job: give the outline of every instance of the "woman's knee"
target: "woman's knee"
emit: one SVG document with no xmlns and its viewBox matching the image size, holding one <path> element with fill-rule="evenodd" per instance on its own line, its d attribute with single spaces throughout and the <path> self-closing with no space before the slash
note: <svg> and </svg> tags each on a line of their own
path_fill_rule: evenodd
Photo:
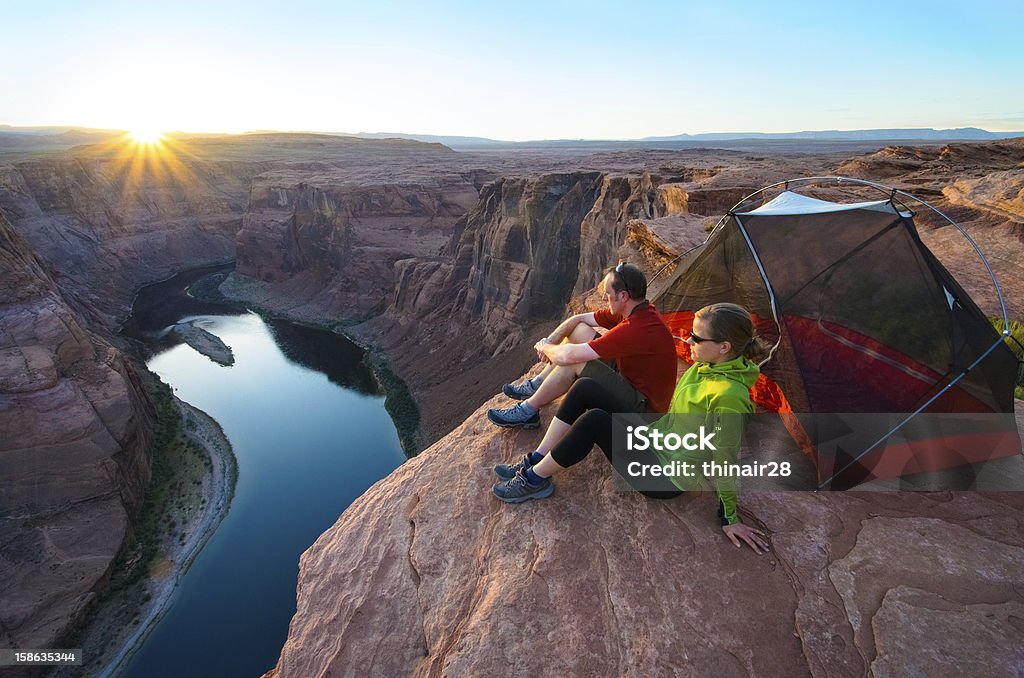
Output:
<svg viewBox="0 0 1024 678">
<path fill-rule="evenodd" d="M 581 425 L 591 426 L 596 430 L 600 430 L 600 427 L 611 425 L 611 416 L 605 409 L 588 409 L 580 418 Z"/>
<path fill-rule="evenodd" d="M 591 384 L 597 384 L 592 379 L 584 377 L 576 380 L 564 397 L 556 413 L 556 417 L 564 422 L 572 424 L 590 407 L 589 402 L 592 398 L 588 395 L 592 390 Z"/>
<path fill-rule="evenodd" d="M 572 425 L 563 437 L 552 449 L 550 453 L 553 459 L 562 467 L 569 467 L 579 462 L 589 454 L 595 444 L 603 448 L 607 445 L 610 438 L 611 418 L 607 412 L 597 409 L 591 409 L 581 415 Z"/>
<path fill-rule="evenodd" d="M 588 408 L 594 406 L 592 404 L 599 396 L 603 389 L 600 383 L 594 379 L 589 377 L 582 377 L 575 380 L 575 381 L 567 394 L 567 398 L 571 396 L 575 402 L 576 401 Z"/>
<path fill-rule="evenodd" d="M 587 377 L 580 377 L 574 381 L 567 394 L 568 395 L 574 393 L 579 397 L 580 395 L 591 391 L 597 383 L 593 378 Z"/>
</svg>

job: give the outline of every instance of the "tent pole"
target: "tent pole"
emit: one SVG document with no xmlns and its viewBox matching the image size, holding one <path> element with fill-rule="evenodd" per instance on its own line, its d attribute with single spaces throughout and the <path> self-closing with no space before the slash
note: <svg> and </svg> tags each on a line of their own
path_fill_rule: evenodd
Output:
<svg viewBox="0 0 1024 678">
<path fill-rule="evenodd" d="M 778 338 L 765 359 L 758 363 L 759 367 L 764 365 L 772 359 L 774 353 L 781 343 L 782 331 L 777 308 L 774 290 L 767 276 L 761 260 L 751 241 L 748 233 L 738 216 L 733 213 L 733 218 L 748 247 L 749 250 L 753 257 L 769 295 L 770 303 L 774 320 L 776 324 L 778 333 Z"/>
</svg>

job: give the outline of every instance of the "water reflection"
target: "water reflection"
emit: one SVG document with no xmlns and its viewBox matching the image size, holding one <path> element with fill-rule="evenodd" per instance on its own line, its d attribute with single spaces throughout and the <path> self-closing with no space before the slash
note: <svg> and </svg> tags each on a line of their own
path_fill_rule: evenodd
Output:
<svg viewBox="0 0 1024 678">
<path fill-rule="evenodd" d="M 323 373 L 333 384 L 368 395 L 381 395 L 381 390 L 372 372 L 363 362 L 364 350 L 349 341 L 338 343 L 337 336 L 317 329 L 278 320 L 270 320 L 267 324 L 278 347 L 285 356 L 299 365 Z"/>
</svg>

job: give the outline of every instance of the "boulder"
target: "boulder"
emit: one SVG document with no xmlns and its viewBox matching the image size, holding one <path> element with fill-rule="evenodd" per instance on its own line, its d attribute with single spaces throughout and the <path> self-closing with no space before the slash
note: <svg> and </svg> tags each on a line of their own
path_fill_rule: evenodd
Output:
<svg viewBox="0 0 1024 678">
<path fill-rule="evenodd" d="M 994 213 L 1019 225 L 1024 225 L 1024 168 L 1006 171 L 990 173 L 979 179 L 959 180 L 944 189 L 943 193 L 952 204 Z"/>
</svg>

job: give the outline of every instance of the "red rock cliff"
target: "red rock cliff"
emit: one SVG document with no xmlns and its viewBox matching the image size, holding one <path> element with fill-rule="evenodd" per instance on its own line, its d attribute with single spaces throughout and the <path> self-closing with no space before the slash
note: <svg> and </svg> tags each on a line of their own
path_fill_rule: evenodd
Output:
<svg viewBox="0 0 1024 678">
<path fill-rule="evenodd" d="M 113 561 L 130 531 L 130 519 L 140 505 L 149 479 L 152 410 L 139 385 L 134 367 L 113 347 L 86 329 L 22 238 L 0 214 L 0 288 L 6 291 L 0 306 L 0 522 L 0 543 L 4 543 L 0 566 L 0 644 L 6 647 L 57 648 L 104 584 Z"/>
<path fill-rule="evenodd" d="M 730 545 L 718 527 L 713 493 L 659 501 L 615 490 L 608 465 L 599 452 L 557 478 L 554 497 L 513 507 L 491 497 L 492 465 L 528 451 L 540 433 L 499 431 L 486 422 L 482 410 L 500 403 L 495 397 L 448 435 L 368 490 L 301 558 L 296 613 L 274 674 L 280 678 L 322 675 L 762 676 L 945 675 L 1014 675 L 1022 663 L 1024 599 L 1018 585 L 1024 575 L 1024 498 L 1017 493 L 750 493 L 741 498 L 744 519 L 771 532 L 772 552 L 762 557 Z"/>
<path fill-rule="evenodd" d="M 413 386 L 424 413 L 423 440 L 433 440 L 465 418 L 474 403 L 490 395 L 496 381 L 515 378 L 529 362 L 527 338 L 540 326 L 561 318 L 570 299 L 592 289 L 625 240 L 630 219 L 685 213 L 697 204 L 711 210 L 745 188 L 707 189 L 693 180 L 714 175 L 713 171 L 623 175 L 579 171 L 503 177 L 476 190 L 477 173 L 441 171 L 431 180 L 398 181 L 385 185 L 360 183 L 329 172 L 314 174 L 291 170 L 266 173 L 255 181 L 249 208 L 239 235 L 237 278 L 225 288 L 232 294 L 299 318 L 327 324 L 374 315 L 373 319 L 345 330 L 387 352 L 396 371 Z"/>
</svg>

